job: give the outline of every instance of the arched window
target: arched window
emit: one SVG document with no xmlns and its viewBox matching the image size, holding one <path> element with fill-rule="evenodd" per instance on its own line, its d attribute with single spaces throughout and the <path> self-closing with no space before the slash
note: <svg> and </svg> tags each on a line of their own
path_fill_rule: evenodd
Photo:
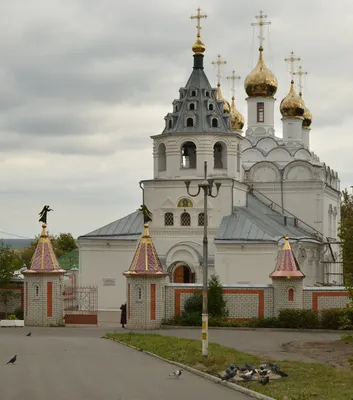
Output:
<svg viewBox="0 0 353 400">
<path fill-rule="evenodd" d="M 172 124 L 173 126 L 172 121 L 173 120 L 169 120 L 168 123 L 168 128 L 171 129 L 172 129 Z"/>
<path fill-rule="evenodd" d="M 39 285 L 35 285 L 34 288 L 35 293 L 35 297 L 39 297 Z"/>
<path fill-rule="evenodd" d="M 189 108 L 189 110 L 195 110 L 195 103 L 190 103 Z"/>
<path fill-rule="evenodd" d="M 196 145 L 192 142 L 187 142 L 182 145 L 181 154 L 181 164 L 182 168 L 192 168 L 192 169 L 196 168 L 197 164 Z"/>
<path fill-rule="evenodd" d="M 143 288 L 139 287 L 137 289 L 137 297 L 140 302 L 142 299 L 142 289 Z"/>
<path fill-rule="evenodd" d="M 211 111 L 215 110 L 214 109 L 214 105 L 213 104 L 209 104 L 208 110 L 209 109 Z"/>
<path fill-rule="evenodd" d="M 166 147 L 164 143 L 161 143 L 158 148 L 158 171 L 165 171 L 166 169 Z"/>
<path fill-rule="evenodd" d="M 186 123 L 187 127 L 193 127 L 194 125 L 194 123 L 193 118 L 187 118 Z"/>
<path fill-rule="evenodd" d="M 226 158 L 225 145 L 219 142 L 217 142 L 214 146 L 214 168 L 219 169 L 227 168 L 226 167 Z"/>
<path fill-rule="evenodd" d="M 196 92 L 194 89 L 191 94 L 191 96 L 194 96 L 192 97 L 196 96 Z"/>
<path fill-rule="evenodd" d="M 181 214 L 180 219 L 180 225 L 183 226 L 189 226 L 191 225 L 191 221 L 190 214 L 186 212 L 185 212 Z"/>
<path fill-rule="evenodd" d="M 175 108 L 175 112 L 178 112 L 178 105 L 176 105 Z"/>
<path fill-rule="evenodd" d="M 218 119 L 216 118 L 212 118 L 212 127 L 217 128 L 218 126 Z"/>
<path fill-rule="evenodd" d="M 205 94 L 206 97 L 209 97 L 210 95 L 209 91 L 206 91 Z"/>
<path fill-rule="evenodd" d="M 204 213 L 199 213 L 198 216 L 198 226 L 204 226 Z"/>
<path fill-rule="evenodd" d="M 290 288 L 288 291 L 288 301 L 292 302 L 293 300 L 294 302 L 294 289 Z"/>
<path fill-rule="evenodd" d="M 174 224 L 174 217 L 173 213 L 169 212 L 166 212 L 164 216 L 164 220 L 165 226 L 173 226 Z"/>
</svg>

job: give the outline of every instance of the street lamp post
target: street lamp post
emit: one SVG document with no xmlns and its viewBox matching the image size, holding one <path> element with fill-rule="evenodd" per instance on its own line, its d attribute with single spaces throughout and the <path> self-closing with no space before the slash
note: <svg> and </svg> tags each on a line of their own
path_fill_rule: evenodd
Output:
<svg viewBox="0 0 353 400">
<path fill-rule="evenodd" d="M 208 196 L 214 198 L 218 196 L 221 183 L 214 183 L 214 179 L 207 179 L 207 160 L 204 163 L 204 180 L 198 184 L 198 190 L 196 194 L 191 194 L 189 190 L 191 182 L 190 180 L 184 181 L 186 186 L 188 195 L 192 197 L 197 197 L 202 189 L 204 192 L 204 220 L 203 222 L 204 226 L 203 249 L 203 291 L 202 314 L 202 355 L 208 358 L 208 244 L 207 229 L 208 221 L 207 198 Z M 215 184 L 216 190 L 216 194 L 212 194 L 213 188 Z"/>
</svg>

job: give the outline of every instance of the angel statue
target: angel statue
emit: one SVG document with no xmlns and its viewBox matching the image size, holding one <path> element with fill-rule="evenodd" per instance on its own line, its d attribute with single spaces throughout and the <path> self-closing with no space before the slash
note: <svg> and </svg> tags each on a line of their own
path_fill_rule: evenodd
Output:
<svg viewBox="0 0 353 400">
<path fill-rule="evenodd" d="M 39 222 L 43 222 L 41 223 L 47 224 L 47 213 L 51 211 L 53 211 L 53 210 L 49 208 L 51 207 L 49 205 L 45 205 L 42 210 L 39 214 L 40 217 Z"/>
<path fill-rule="evenodd" d="M 141 205 L 140 209 L 138 211 L 142 212 L 144 219 L 144 224 L 148 223 L 148 222 L 152 221 L 152 213 L 148 210 L 147 206 L 143 205 Z"/>
</svg>

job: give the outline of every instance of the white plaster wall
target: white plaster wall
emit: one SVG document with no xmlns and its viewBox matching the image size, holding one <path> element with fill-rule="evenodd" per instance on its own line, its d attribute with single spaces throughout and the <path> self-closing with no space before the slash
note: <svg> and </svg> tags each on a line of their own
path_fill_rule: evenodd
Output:
<svg viewBox="0 0 353 400">
<path fill-rule="evenodd" d="M 258 127 L 263 127 L 266 131 L 270 128 L 274 129 L 274 109 L 275 99 L 270 98 L 254 97 L 246 99 L 248 107 L 248 127 L 254 130 Z M 257 122 L 257 102 L 264 102 L 264 123 Z"/>
<path fill-rule="evenodd" d="M 98 285 L 98 307 L 99 311 L 118 311 L 126 298 L 126 280 L 122 273 L 129 269 L 138 241 L 104 240 L 98 239 L 94 240 L 86 239 L 79 239 L 79 284 L 84 286 L 87 285 Z M 110 278 L 115 279 L 115 286 L 103 286 L 103 278 Z"/>
<path fill-rule="evenodd" d="M 301 119 L 289 118 L 282 118 L 283 126 L 283 141 L 286 142 L 302 142 L 302 124 L 303 120 Z"/>
</svg>

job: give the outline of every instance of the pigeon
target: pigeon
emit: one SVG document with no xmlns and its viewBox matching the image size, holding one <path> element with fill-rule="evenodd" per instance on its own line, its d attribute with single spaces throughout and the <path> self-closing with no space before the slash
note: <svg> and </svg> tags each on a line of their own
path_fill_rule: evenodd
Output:
<svg viewBox="0 0 353 400">
<path fill-rule="evenodd" d="M 246 363 L 244 364 L 246 368 L 248 371 L 252 371 L 253 369 L 253 368 L 250 364 Z"/>
<path fill-rule="evenodd" d="M 266 376 L 268 374 L 269 370 L 263 369 L 257 372 L 260 374 L 258 375 L 262 376 Z"/>
<path fill-rule="evenodd" d="M 269 383 L 269 376 L 263 376 L 262 378 L 261 376 L 260 383 L 263 385 L 267 385 L 265 384 Z"/>
<path fill-rule="evenodd" d="M 267 366 L 267 364 L 261 364 L 259 367 L 260 370 L 264 370 Z"/>
<path fill-rule="evenodd" d="M 14 364 L 15 363 L 17 359 L 17 355 L 16 355 L 8 361 L 7 364 Z"/>
<path fill-rule="evenodd" d="M 230 370 L 235 370 L 239 368 L 234 364 L 230 364 L 228 368 L 232 369 Z"/>
<path fill-rule="evenodd" d="M 234 370 L 230 371 L 230 373 L 226 373 L 226 375 L 221 378 L 221 382 L 222 381 L 228 380 L 235 377 L 237 373 L 237 370 L 236 369 L 232 369 Z"/>
<path fill-rule="evenodd" d="M 270 362 L 269 363 L 269 367 L 271 368 L 272 372 L 276 373 L 276 372 L 280 370 L 280 367 L 277 365 Z"/>
<path fill-rule="evenodd" d="M 247 368 L 243 367 L 239 366 L 241 367 L 236 368 L 241 372 L 243 372 L 249 370 Z"/>
<path fill-rule="evenodd" d="M 248 381 L 252 380 L 253 374 L 244 374 L 246 375 L 242 376 L 242 378 L 244 381 Z"/>
<path fill-rule="evenodd" d="M 276 373 L 277 374 L 282 377 L 288 377 L 288 374 L 283 371 L 279 370 L 277 370 Z"/>
<path fill-rule="evenodd" d="M 181 369 L 179 369 L 175 371 L 172 373 L 168 375 L 171 376 L 176 376 L 174 377 L 179 378 L 181 375 L 183 370 Z"/>
<path fill-rule="evenodd" d="M 26 334 L 27 337 L 31 336 L 32 333 L 30 332 Z"/>
</svg>

